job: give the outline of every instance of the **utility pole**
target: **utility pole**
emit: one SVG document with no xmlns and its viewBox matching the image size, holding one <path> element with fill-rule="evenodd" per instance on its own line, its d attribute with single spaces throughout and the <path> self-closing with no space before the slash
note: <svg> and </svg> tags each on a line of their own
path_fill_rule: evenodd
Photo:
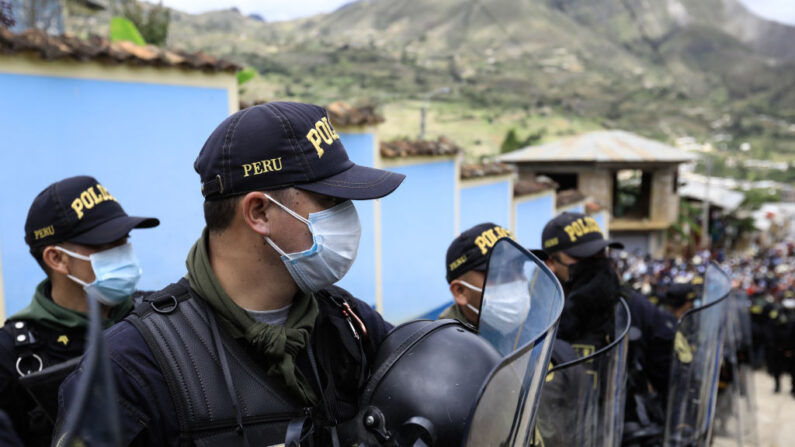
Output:
<svg viewBox="0 0 795 447">
<path fill-rule="evenodd" d="M 705 157 L 706 177 L 705 193 L 703 202 L 702 217 L 702 249 L 707 250 L 710 248 L 709 220 L 710 200 L 710 188 L 713 165 L 713 161 L 710 156 Z"/>
<path fill-rule="evenodd" d="M 426 130 L 426 122 L 427 110 L 429 106 L 431 98 L 437 95 L 446 94 L 450 93 L 451 89 L 450 87 L 444 87 L 433 91 L 429 93 L 424 97 L 424 101 L 423 105 L 421 109 L 421 114 L 420 133 L 418 139 L 423 140 L 425 136 Z"/>
</svg>

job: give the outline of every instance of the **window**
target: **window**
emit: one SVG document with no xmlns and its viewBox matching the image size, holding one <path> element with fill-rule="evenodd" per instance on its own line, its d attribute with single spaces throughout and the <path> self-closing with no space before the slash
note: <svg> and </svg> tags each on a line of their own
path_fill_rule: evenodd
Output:
<svg viewBox="0 0 795 447">
<path fill-rule="evenodd" d="M 615 173 L 613 181 L 613 217 L 620 218 L 643 219 L 650 217 L 650 207 L 651 185 L 652 173 L 639 170 L 620 170 Z"/>
<path fill-rule="evenodd" d="M 550 173 L 540 172 L 537 174 L 541 176 L 545 176 L 555 181 L 559 185 L 557 191 L 572 189 L 578 189 L 578 175 L 575 173 Z"/>
</svg>

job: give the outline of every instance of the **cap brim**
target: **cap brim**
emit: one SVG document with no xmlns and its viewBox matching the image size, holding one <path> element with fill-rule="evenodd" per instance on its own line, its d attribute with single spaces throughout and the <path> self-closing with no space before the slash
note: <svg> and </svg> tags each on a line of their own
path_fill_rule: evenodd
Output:
<svg viewBox="0 0 795 447">
<path fill-rule="evenodd" d="M 157 218 L 153 218 L 129 216 L 121 216 L 105 222 L 91 229 L 68 240 L 70 242 L 85 245 L 101 245 L 114 242 L 128 235 L 132 229 L 141 228 L 150 228 L 158 226 L 160 222 Z"/>
<path fill-rule="evenodd" d="M 335 175 L 316 182 L 295 185 L 296 188 L 333 197 L 355 200 L 364 200 L 381 198 L 393 192 L 405 179 L 405 175 L 389 171 L 371 168 L 357 165 L 353 165 L 352 167 Z"/>
<path fill-rule="evenodd" d="M 602 239 L 598 239 L 592 241 L 577 245 L 568 249 L 562 250 L 565 254 L 577 258 L 587 258 L 592 256 L 607 247 L 618 249 L 624 249 L 623 243 Z"/>
</svg>

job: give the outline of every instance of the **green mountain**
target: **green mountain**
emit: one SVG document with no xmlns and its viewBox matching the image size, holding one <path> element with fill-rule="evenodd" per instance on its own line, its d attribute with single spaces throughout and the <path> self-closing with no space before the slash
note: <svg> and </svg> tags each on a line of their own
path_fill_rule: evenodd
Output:
<svg viewBox="0 0 795 447">
<path fill-rule="evenodd" d="M 169 45 L 221 55 L 257 69 L 262 76 L 242 87 L 243 100 L 296 99 L 326 103 L 339 99 L 380 104 L 388 118 L 380 131 L 384 138 L 417 135 L 419 109 L 428 92 L 451 86 L 452 93 L 432 99 L 429 134 L 445 132 L 469 149 L 471 157 L 497 152 L 505 132 L 515 127 L 520 136 L 542 133 L 546 139 L 594 128 L 621 128 L 669 141 L 686 135 L 718 147 L 722 158 L 747 157 L 795 160 L 795 28 L 756 17 L 734 0 L 362 0 L 351 3 L 331 13 L 287 22 L 264 22 L 230 10 L 194 15 L 174 11 L 169 37 Z M 739 153 L 742 142 L 749 142 L 751 151 Z M 81 29 L 102 30 L 83 24 Z"/>
</svg>

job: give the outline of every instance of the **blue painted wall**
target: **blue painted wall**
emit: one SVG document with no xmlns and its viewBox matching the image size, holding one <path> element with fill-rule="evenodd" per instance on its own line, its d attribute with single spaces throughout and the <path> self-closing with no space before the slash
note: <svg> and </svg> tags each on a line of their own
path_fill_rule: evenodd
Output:
<svg viewBox="0 0 795 447">
<path fill-rule="evenodd" d="M 554 215 L 554 205 L 555 197 L 551 193 L 528 200 L 521 201 L 515 204 L 516 227 L 515 232 L 517 239 L 523 246 L 533 249 L 541 248 L 541 236 L 543 229 L 546 224 Z"/>
<path fill-rule="evenodd" d="M 338 285 L 348 290 L 351 294 L 375 307 L 376 288 L 375 275 L 376 269 L 374 201 L 354 201 L 360 219 L 362 232 L 357 258 L 350 270 Z M 374 163 L 374 134 L 354 134 L 340 133 L 340 138 L 348 153 L 349 157 L 354 163 L 372 167 Z"/>
<path fill-rule="evenodd" d="M 493 222 L 506 228 L 510 228 L 511 222 L 511 206 L 512 198 L 510 181 L 505 181 L 460 188 L 460 212 L 459 231 L 464 231 L 478 224 L 486 222 Z"/>
<path fill-rule="evenodd" d="M 24 241 L 24 224 L 29 206 L 36 195 L 49 184 L 66 177 L 83 174 L 95 176 L 120 202 L 129 215 L 157 216 L 161 221 L 159 228 L 133 231 L 131 240 L 141 261 L 144 274 L 140 284 L 141 289 L 156 289 L 180 278 L 185 272 L 184 261 L 190 247 L 199 236 L 203 227 L 202 200 L 198 175 L 193 171 L 192 164 L 208 135 L 229 113 L 228 92 L 224 89 L 174 86 L 5 74 L 0 74 L 0 165 L 4 167 L 0 181 L 0 236 L 6 311 L 8 317 L 30 302 L 36 284 L 45 276 L 29 253 Z"/>
<path fill-rule="evenodd" d="M 594 214 L 591 216 L 598 224 L 603 233 L 604 234 L 607 229 L 605 220 L 606 218 L 606 213 L 602 212 L 601 212 Z"/>
<path fill-rule="evenodd" d="M 578 213 L 585 213 L 585 208 L 584 204 L 579 204 L 579 205 L 571 207 L 566 207 L 562 209 L 558 210 L 557 209 L 556 215 L 561 213 L 565 211 L 567 212 Z"/>
<path fill-rule="evenodd" d="M 396 323 L 424 314 L 450 300 L 450 296 L 445 278 L 445 253 L 455 234 L 455 208 L 454 204 L 456 177 L 455 163 L 451 160 L 392 168 L 391 170 L 405 174 L 406 178 L 401 186 L 392 194 L 382 199 L 381 222 L 382 227 L 383 315 L 387 320 Z"/>
</svg>

